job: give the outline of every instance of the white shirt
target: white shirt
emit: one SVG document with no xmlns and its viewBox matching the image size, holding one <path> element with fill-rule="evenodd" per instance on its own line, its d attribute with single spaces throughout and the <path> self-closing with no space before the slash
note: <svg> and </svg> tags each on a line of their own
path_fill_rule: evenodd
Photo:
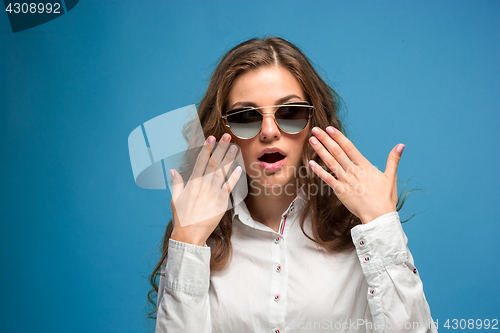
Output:
<svg viewBox="0 0 500 333">
<path fill-rule="evenodd" d="M 170 239 L 167 260 L 162 264 L 157 303 L 156 332 L 209 333 L 261 332 L 277 333 L 316 332 L 437 332 L 424 295 L 422 283 L 407 246 L 407 240 L 396 212 L 386 214 L 364 225 L 355 226 L 351 231 L 355 249 L 346 253 L 329 253 L 304 235 L 299 224 L 300 213 L 305 204 L 304 195 L 299 194 L 282 216 L 279 232 L 253 220 L 243 202 L 234 208 L 232 243 L 233 250 L 232 259 L 226 268 L 219 272 L 210 272 L 211 248 L 181 242 Z M 304 225 L 305 231 L 311 236 L 311 219 L 307 218 Z"/>
</svg>

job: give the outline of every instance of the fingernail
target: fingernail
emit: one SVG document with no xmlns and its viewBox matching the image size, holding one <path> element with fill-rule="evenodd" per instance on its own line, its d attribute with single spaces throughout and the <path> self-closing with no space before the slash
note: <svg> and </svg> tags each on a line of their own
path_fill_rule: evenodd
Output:
<svg viewBox="0 0 500 333">
<path fill-rule="evenodd" d="M 175 174 L 173 170 L 171 169 L 170 168 L 170 173 L 173 179 L 175 176 Z"/>
<path fill-rule="evenodd" d="M 232 145 L 229 150 L 229 154 L 230 153 L 234 154 L 235 153 L 237 149 L 235 145 Z"/>
<path fill-rule="evenodd" d="M 317 135 L 321 134 L 320 133 L 319 129 L 316 127 L 315 126 L 312 130 L 312 134 Z"/>
<path fill-rule="evenodd" d="M 326 128 L 326 130 L 331 136 L 334 132 L 334 128 L 330 126 Z"/>
<path fill-rule="evenodd" d="M 222 136 L 222 141 L 225 142 L 229 142 L 230 140 L 230 135 L 226 133 Z"/>
<path fill-rule="evenodd" d="M 402 153 L 405 148 L 405 145 L 403 144 L 399 144 L 401 145 L 398 145 L 397 149 L 396 149 L 399 154 L 403 154 Z"/>
<path fill-rule="evenodd" d="M 242 169 L 241 166 L 239 166 L 235 168 L 234 172 L 238 174 L 241 173 Z"/>
<path fill-rule="evenodd" d="M 209 144 L 213 144 L 215 141 L 215 137 L 211 136 L 209 136 L 208 141 Z"/>
<path fill-rule="evenodd" d="M 316 164 L 313 160 L 310 160 L 309 163 L 310 167 L 313 168 L 317 165 Z"/>
<path fill-rule="evenodd" d="M 310 140 L 311 144 L 315 145 L 318 144 L 318 140 L 314 137 L 313 136 Z"/>
</svg>

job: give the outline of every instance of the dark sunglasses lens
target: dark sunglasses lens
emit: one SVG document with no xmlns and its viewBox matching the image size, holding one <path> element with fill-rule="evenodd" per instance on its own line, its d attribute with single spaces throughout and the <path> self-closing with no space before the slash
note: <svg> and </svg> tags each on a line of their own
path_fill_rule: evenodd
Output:
<svg viewBox="0 0 500 333">
<path fill-rule="evenodd" d="M 254 136 L 259 132 L 262 122 L 262 116 L 257 110 L 253 109 L 249 109 L 248 111 L 238 112 L 237 110 L 234 114 L 230 114 L 227 116 L 227 120 L 232 132 L 237 136 L 241 138 L 250 138 Z"/>
<path fill-rule="evenodd" d="M 309 117 L 310 108 L 305 106 L 295 105 L 287 105 L 282 107 L 275 113 L 276 120 L 281 129 L 285 132 L 292 134 L 298 133 L 304 129 L 307 125 Z"/>
</svg>

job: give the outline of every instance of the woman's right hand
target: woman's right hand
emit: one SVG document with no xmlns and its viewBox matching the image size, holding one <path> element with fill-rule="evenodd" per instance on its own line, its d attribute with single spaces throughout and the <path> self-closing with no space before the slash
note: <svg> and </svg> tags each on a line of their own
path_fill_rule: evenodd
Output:
<svg viewBox="0 0 500 333">
<path fill-rule="evenodd" d="M 192 174 L 185 187 L 182 177 L 176 170 L 170 170 L 173 177 L 172 198 L 171 204 L 174 226 L 171 239 L 196 245 L 203 246 L 222 218 L 227 209 L 229 196 L 241 175 L 241 166 L 237 167 L 225 183 L 224 181 L 237 154 L 237 145 L 230 145 L 231 136 L 225 132 L 211 157 L 210 157 L 215 141 L 215 137 L 211 136 L 207 139 L 198 157 Z"/>
</svg>

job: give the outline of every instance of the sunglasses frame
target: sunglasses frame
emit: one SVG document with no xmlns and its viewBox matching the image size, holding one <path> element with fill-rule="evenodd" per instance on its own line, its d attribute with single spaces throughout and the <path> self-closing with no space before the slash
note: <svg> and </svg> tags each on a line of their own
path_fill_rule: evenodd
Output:
<svg viewBox="0 0 500 333">
<path fill-rule="evenodd" d="M 251 106 L 233 109 L 226 112 L 225 115 L 221 116 L 224 121 L 226 126 L 230 129 L 231 133 L 240 139 L 251 139 L 255 137 L 259 133 L 262 126 L 264 115 L 272 114 L 275 122 L 278 128 L 283 132 L 291 135 L 298 134 L 304 130 L 309 122 L 313 114 L 314 106 L 310 105 L 307 101 L 299 101 L 297 102 L 292 102 L 279 105 L 266 106 L 258 107 L 251 107 Z M 227 119 L 228 113 L 235 110 L 237 111 L 230 114 L 232 115 L 255 110 L 260 113 L 262 117 L 259 131 L 256 134 L 249 138 L 244 138 L 237 135 L 233 132 L 229 123 Z M 276 119 L 275 114 L 282 106 L 300 106 L 309 108 L 309 115 L 306 124 L 303 129 L 295 133 L 290 133 L 282 129 Z M 275 106 L 276 110 L 272 112 L 263 113 L 258 110 L 266 108 L 270 108 Z M 301 103 L 306 103 L 308 104 L 299 104 Z"/>
</svg>

